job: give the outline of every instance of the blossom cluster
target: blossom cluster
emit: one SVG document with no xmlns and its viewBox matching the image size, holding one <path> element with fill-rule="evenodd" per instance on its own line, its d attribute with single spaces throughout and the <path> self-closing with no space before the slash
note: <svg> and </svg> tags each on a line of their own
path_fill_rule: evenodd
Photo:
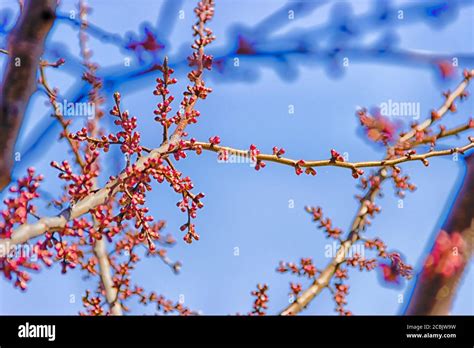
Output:
<svg viewBox="0 0 474 348">
<path fill-rule="evenodd" d="M 252 291 L 251 295 L 255 297 L 255 299 L 253 304 L 253 308 L 249 315 L 253 315 L 260 316 L 265 315 L 268 308 L 269 297 L 268 296 L 268 285 L 264 284 L 258 284 L 257 286 L 257 290 Z"/>
<path fill-rule="evenodd" d="M 25 224 L 30 216 L 35 216 L 36 210 L 36 206 L 31 202 L 40 197 L 38 190 L 40 183 L 43 179 L 43 175 L 35 175 L 35 168 L 29 168 L 27 175 L 23 178 L 18 179 L 16 185 L 11 186 L 8 191 L 15 196 L 4 200 L 5 209 L 1 211 L 0 230 L 0 238 L 5 239 L 11 238 L 14 226 L 17 224 Z M 27 288 L 27 284 L 31 277 L 29 272 L 39 270 L 41 263 L 47 266 L 51 266 L 52 262 L 51 258 L 52 253 L 43 249 L 41 243 L 39 242 L 30 248 L 18 248 L 10 249 L 8 245 L 6 249 L 0 248 L 0 273 L 8 280 L 14 280 L 14 286 L 24 290 Z"/>
</svg>

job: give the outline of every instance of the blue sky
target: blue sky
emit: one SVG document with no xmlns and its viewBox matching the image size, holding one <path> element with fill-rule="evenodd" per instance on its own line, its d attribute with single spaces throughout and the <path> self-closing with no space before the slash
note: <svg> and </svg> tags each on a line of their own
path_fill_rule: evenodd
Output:
<svg viewBox="0 0 474 348">
<path fill-rule="evenodd" d="M 193 179 L 197 190 L 206 193 L 205 206 L 195 221 L 202 240 L 189 245 L 182 242 L 179 227 L 185 218 L 174 205 L 179 198 L 165 186 L 157 187 L 148 198 L 148 205 L 156 218 L 168 221 L 166 231 L 174 234 L 179 241 L 168 256 L 183 263 L 182 273 L 176 276 L 157 259 L 146 260 L 135 271 L 135 280 L 148 290 L 154 290 L 173 300 L 184 294 L 185 304 L 206 314 L 246 313 L 252 308 L 251 292 L 259 282 L 269 284 L 270 313 L 276 313 L 288 304 L 289 282 L 297 279 L 275 273 L 279 260 L 296 261 L 302 257 L 312 257 L 317 267 L 323 268 L 329 261 L 323 254 L 328 242 L 303 209 L 306 205 L 321 206 L 337 226 L 347 231 L 357 210 L 355 181 L 347 171 L 335 168 L 319 169 L 317 177 L 295 176 L 292 168 L 270 164 L 260 173 L 244 164 L 219 164 L 213 152 L 178 163 L 178 168 Z M 384 150 L 373 146 L 360 137 L 355 111 L 358 106 L 372 107 L 389 100 L 420 103 L 422 118 L 442 102 L 441 92 L 456 85 L 461 75 L 443 82 L 430 65 L 408 62 L 382 54 L 371 57 L 349 53 L 349 66 L 341 68 L 342 74 L 320 57 L 298 56 L 280 60 L 268 57 L 240 57 L 239 66 L 228 69 L 223 76 L 215 70 L 209 74 L 208 83 L 215 92 L 197 107 L 203 114 L 198 124 L 189 127 L 190 136 L 202 141 L 219 134 L 224 145 L 247 149 L 252 142 L 267 153 L 275 146 L 284 147 L 289 157 L 311 159 L 328 158 L 331 147 L 348 154 L 351 161 L 382 158 Z M 358 18 L 351 24 L 363 33 L 350 41 L 347 47 L 374 47 L 379 42 L 392 44 L 394 48 L 425 54 L 442 54 L 458 57 L 470 56 L 471 60 L 459 59 L 460 67 L 473 66 L 474 46 L 472 23 L 474 6 L 464 6 L 442 20 L 414 14 L 399 21 L 375 25 L 368 21 L 377 1 L 356 0 L 347 2 L 304 2 L 308 6 L 295 11 L 295 19 L 290 24 L 276 19 L 264 47 L 283 50 L 297 39 L 322 50 L 346 38 L 333 27 L 348 3 Z M 462 180 L 464 165 L 449 158 L 432 159 L 429 169 L 417 162 L 404 165 L 419 189 L 407 196 L 401 210 L 390 184 L 386 186 L 385 195 L 379 202 L 383 210 L 365 235 L 382 238 L 390 248 L 401 251 L 407 261 L 419 269 Z M 175 7 L 164 1 L 117 2 L 99 0 L 90 2 L 94 10 L 89 20 L 106 31 L 119 34 L 139 31 L 144 21 L 153 27 L 160 21 L 159 34 L 170 30 L 165 49 L 172 65 L 183 60 L 190 40 L 193 0 L 177 1 Z M 80 298 L 91 284 L 77 271 L 65 276 L 55 267 L 34 275 L 27 293 L 21 293 L 6 282 L 0 282 L 0 314 L 76 314 L 81 308 Z M 44 191 L 59 193 L 55 172 L 48 166 L 51 160 L 61 161 L 68 156 L 53 131 L 36 144 L 37 137 L 51 122 L 43 93 L 36 93 L 31 101 L 16 149 L 23 157 L 14 170 L 19 177 L 26 167 L 33 165 L 46 175 Z M 258 39 L 258 33 L 250 30 L 288 2 L 277 0 L 218 0 L 215 19 L 210 24 L 218 38 L 213 48 L 215 55 L 226 54 L 232 59 L 237 33 L 249 33 L 249 37 Z M 398 314 L 404 309 L 413 281 L 398 289 L 381 286 L 377 273 L 351 270 L 348 308 L 356 314 Z M 155 146 L 161 135 L 161 128 L 153 122 L 152 112 L 157 102 L 152 93 L 156 76 L 152 74 L 139 79 L 117 84 L 126 108 L 138 117 L 144 145 Z M 129 52 L 93 38 L 90 42 L 94 60 L 106 71 L 126 72 L 140 67 L 138 60 Z M 58 21 L 48 39 L 46 57 L 54 57 L 55 51 L 77 57 L 77 29 L 64 21 Z M 50 81 L 66 96 L 76 93 L 77 68 L 71 59 L 62 69 L 48 72 Z M 465 274 L 453 307 L 452 314 L 473 314 L 473 275 L 471 267 Z M 309 307 L 305 314 L 333 314 L 334 305 L 329 292 L 324 292 Z M 459 125 L 472 114 L 474 103 L 469 99 L 444 123 L 449 126 Z M 423 1 L 392 1 L 395 9 L 419 5 Z M 64 14 L 75 9 L 76 1 L 63 1 L 59 10 Z M 176 95 L 182 90 L 186 72 L 178 66 L 177 75 L 181 80 L 176 89 Z M 16 10 L 16 1 L 0 0 L 1 8 Z M 151 308 L 132 305 L 133 313 L 151 312 Z M 117 170 L 113 158 L 106 169 L 112 173 Z M 131 67 L 123 67 L 123 60 L 131 57 Z M 460 141 L 450 140 L 446 145 L 458 145 Z M 185 17 L 174 20 L 182 9 Z M 112 91 L 106 91 L 110 107 Z M 294 106 L 294 115 L 287 112 L 290 105 Z M 399 303 L 399 294 L 404 294 L 405 302 Z M 289 6 L 297 6 L 303 2 L 293 1 Z M 311 3 L 320 5 L 310 12 Z M 0 68 L 6 60 L 0 56 Z M 0 48 L 5 43 L 1 35 Z"/>
</svg>

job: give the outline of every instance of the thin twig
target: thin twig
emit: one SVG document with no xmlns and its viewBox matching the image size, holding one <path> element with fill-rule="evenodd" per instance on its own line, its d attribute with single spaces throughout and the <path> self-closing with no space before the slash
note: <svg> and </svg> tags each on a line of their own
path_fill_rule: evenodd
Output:
<svg viewBox="0 0 474 348">
<path fill-rule="evenodd" d="M 474 147 L 474 143 L 470 143 L 462 147 L 452 148 L 447 150 L 431 151 L 421 154 L 413 154 L 386 160 L 374 161 L 350 162 L 344 162 L 330 159 L 326 160 L 314 160 L 304 161 L 281 157 L 276 155 L 264 154 L 259 154 L 254 157 L 256 161 L 265 161 L 277 163 L 294 167 L 298 166 L 306 168 L 324 167 L 329 166 L 340 167 L 350 169 L 376 167 L 393 167 L 404 162 L 417 161 L 425 162 L 427 158 L 450 155 L 454 153 L 463 153 Z M 250 156 L 248 151 L 215 145 L 210 143 L 196 142 L 194 144 L 203 148 L 201 149 L 216 152 L 225 152 L 231 155 L 246 157 Z"/>
<path fill-rule="evenodd" d="M 45 64 L 44 61 L 40 61 L 39 69 L 40 73 L 40 83 L 45 89 L 47 95 L 48 95 L 50 102 L 53 107 L 54 111 L 54 117 L 56 117 L 63 129 L 63 134 L 66 139 L 67 140 L 74 155 L 76 162 L 83 170 L 86 164 L 80 154 L 79 150 L 78 143 L 73 140 L 70 136 L 70 132 L 68 131 L 68 127 L 70 123 L 64 119 L 64 117 L 60 111 L 60 108 L 56 100 L 57 99 L 57 95 L 49 85 L 46 78 L 45 69 L 46 66 L 53 66 L 55 65 Z"/>
</svg>

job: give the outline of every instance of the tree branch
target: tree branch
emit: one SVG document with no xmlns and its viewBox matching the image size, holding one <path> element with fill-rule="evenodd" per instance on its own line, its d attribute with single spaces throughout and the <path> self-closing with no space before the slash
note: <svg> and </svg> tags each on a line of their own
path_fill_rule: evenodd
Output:
<svg viewBox="0 0 474 348">
<path fill-rule="evenodd" d="M 107 302 L 110 306 L 111 313 L 114 315 L 122 315 L 122 308 L 119 300 L 118 302 L 118 289 L 114 287 L 114 283 L 111 272 L 111 267 L 108 253 L 106 247 L 105 236 L 101 239 L 96 241 L 94 246 L 93 251 L 98 260 L 100 277 L 105 291 L 105 295 Z"/>
<path fill-rule="evenodd" d="M 43 53 L 45 40 L 54 22 L 57 0 L 31 0 L 26 2 L 25 7 L 15 27 L 9 36 L 8 43 L 8 51 L 2 50 L 2 53 L 10 53 L 0 91 L 0 189 L 4 188 L 10 181 L 10 174 L 13 164 L 13 150 L 16 140 L 28 102 L 36 88 L 36 76 L 40 58 Z"/>
<path fill-rule="evenodd" d="M 296 300 L 283 310 L 279 315 L 295 315 L 305 309 L 308 305 L 324 288 L 328 287 L 329 283 L 340 265 L 344 263 L 352 245 L 360 238 L 359 234 L 363 229 L 366 224 L 366 221 L 368 210 L 367 204 L 374 201 L 380 191 L 378 187 L 372 187 L 361 200 L 361 206 L 353 223 L 349 235 L 342 243 L 336 255 L 309 287 L 300 294 Z M 381 181 L 387 178 L 387 170 L 383 168 L 379 170 L 378 176 L 381 178 Z"/>
<path fill-rule="evenodd" d="M 298 166 L 306 168 L 324 167 L 329 166 L 340 167 L 350 169 L 376 167 L 393 167 L 404 162 L 415 161 L 421 161 L 427 165 L 426 158 L 450 155 L 454 153 L 463 153 L 473 148 L 474 148 L 474 137 L 469 137 L 470 143 L 460 147 L 437 151 L 431 151 L 421 154 L 408 154 L 404 156 L 391 159 L 376 161 L 348 162 L 331 159 L 323 160 L 298 160 L 281 157 L 277 155 L 263 154 L 259 154 L 254 157 L 256 161 L 267 161 L 277 163 L 294 167 Z M 216 152 L 225 152 L 231 155 L 234 155 L 242 157 L 249 157 L 249 151 L 216 145 L 209 143 L 199 142 L 195 142 L 195 146 L 201 146 L 203 150 L 206 150 Z"/>
<path fill-rule="evenodd" d="M 425 262 L 425 267 L 422 272 L 418 275 L 416 284 L 406 311 L 406 315 L 449 315 L 454 298 L 462 276 L 473 253 L 474 229 L 474 154 L 472 154 L 466 159 L 467 171 L 462 186 L 447 219 L 443 225 L 441 233 L 446 233 L 450 238 L 456 233 L 460 233 L 465 244 L 462 250 L 450 250 L 437 262 L 450 262 L 445 257 L 457 257 L 461 259 L 460 266 L 454 273 L 449 275 L 437 273 L 431 275 L 426 267 L 431 261 L 432 253 Z M 435 243 L 433 250 L 437 247 Z M 436 242 L 440 239 L 436 237 Z M 454 251 L 458 254 L 453 255 Z"/>
</svg>

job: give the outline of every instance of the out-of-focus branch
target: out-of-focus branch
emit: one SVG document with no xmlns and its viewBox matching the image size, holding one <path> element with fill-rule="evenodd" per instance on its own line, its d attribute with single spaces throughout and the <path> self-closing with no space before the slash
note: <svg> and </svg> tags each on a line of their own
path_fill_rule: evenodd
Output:
<svg viewBox="0 0 474 348">
<path fill-rule="evenodd" d="M 446 233 L 451 239 L 455 233 L 459 233 L 463 242 L 460 247 L 450 248 L 446 254 L 441 254 L 439 258 L 433 259 L 433 253 L 439 246 L 435 244 L 425 263 L 425 267 L 419 275 L 407 309 L 405 314 L 412 315 L 445 315 L 449 314 L 460 281 L 469 261 L 473 254 L 474 228 L 474 153 L 466 158 L 467 170 L 462 186 L 447 219 L 443 225 L 441 233 Z M 429 272 L 433 263 L 448 263 L 455 260 L 459 266 L 454 272 L 449 273 Z M 450 257 L 454 259 L 451 261 L 445 259 Z M 436 243 L 440 242 L 439 234 Z"/>
<path fill-rule="evenodd" d="M 44 49 L 44 42 L 54 22 L 57 0 L 32 0 L 27 1 L 19 19 L 8 40 L 8 49 L 4 53 L 8 52 L 9 56 L 0 92 L 0 190 L 10 182 L 10 174 L 13 164 L 13 149 L 28 102 L 36 88 L 36 78 L 39 61 Z"/>
</svg>

